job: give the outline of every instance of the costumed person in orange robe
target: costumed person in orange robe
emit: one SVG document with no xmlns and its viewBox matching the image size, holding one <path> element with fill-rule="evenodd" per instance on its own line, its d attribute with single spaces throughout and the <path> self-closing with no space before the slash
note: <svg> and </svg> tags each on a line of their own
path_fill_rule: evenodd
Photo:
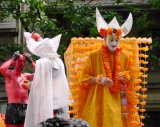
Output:
<svg viewBox="0 0 160 127">
<path fill-rule="evenodd" d="M 34 68 L 34 66 L 35 64 L 29 54 L 20 54 L 19 51 L 16 51 L 10 59 L 3 63 L 0 67 L 0 71 L 5 78 L 5 87 L 8 99 L 7 109 L 6 110 L 5 119 L 6 127 L 23 127 L 24 125 L 24 123 L 26 112 L 28 101 L 28 91 L 30 86 L 30 82 L 34 79 L 33 78 L 34 75 L 30 73 L 22 73 L 25 66 L 26 59 Z M 10 69 L 10 68 L 13 64 L 14 68 L 15 69 Z"/>
<path fill-rule="evenodd" d="M 51 38 L 45 38 L 43 39 L 39 34 L 35 33 L 33 33 L 25 32 L 24 35 L 26 39 L 27 48 L 35 55 L 40 57 L 40 59 L 36 61 L 36 65 L 35 70 L 33 82 L 32 82 L 30 90 L 29 99 L 26 116 L 24 127 L 32 127 L 50 118 L 57 117 L 63 118 L 65 119 L 69 119 L 68 106 L 70 102 L 69 99 L 69 88 L 65 73 L 64 65 L 62 61 L 57 53 L 57 51 L 61 37 L 61 35 L 57 35 L 56 37 L 49 39 Z"/>
<path fill-rule="evenodd" d="M 130 127 L 127 122 L 127 100 L 125 92 L 127 88 L 127 83 L 130 79 L 129 71 L 130 61 L 129 56 L 123 49 L 119 48 L 118 41 L 123 37 L 129 33 L 132 27 L 133 19 L 131 13 L 127 19 L 122 26 L 120 26 L 115 16 L 112 21 L 108 25 L 104 20 L 98 10 L 96 8 L 96 15 L 97 27 L 98 31 L 105 41 L 105 45 L 102 45 L 102 48 L 92 52 L 88 57 L 86 61 L 82 72 L 80 78 L 81 93 L 80 98 L 80 102 L 79 117 L 85 120 L 93 127 Z"/>
</svg>

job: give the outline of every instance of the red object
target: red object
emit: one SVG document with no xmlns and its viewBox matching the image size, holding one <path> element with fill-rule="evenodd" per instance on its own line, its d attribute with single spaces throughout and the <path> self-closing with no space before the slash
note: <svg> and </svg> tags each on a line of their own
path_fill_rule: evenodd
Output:
<svg viewBox="0 0 160 127">
<path fill-rule="evenodd" d="M 4 122 L 5 120 L 5 114 L 0 114 L 0 118 L 1 117 Z"/>
<path fill-rule="evenodd" d="M 100 30 L 100 34 L 104 39 L 107 35 L 107 30 L 102 28 Z"/>
<path fill-rule="evenodd" d="M 27 84 L 25 83 L 23 83 L 22 86 L 22 88 L 28 90 Z"/>
<path fill-rule="evenodd" d="M 100 32 L 100 34 L 103 38 L 107 36 L 107 34 L 112 35 L 113 33 L 113 28 L 108 27 L 110 28 L 106 29 L 101 28 L 99 34 Z M 122 34 L 122 30 L 119 28 L 120 29 L 115 29 L 116 31 L 116 35 L 119 36 Z"/>
<path fill-rule="evenodd" d="M 31 37 L 37 41 L 38 41 L 39 37 L 40 38 L 42 37 L 37 33 L 33 33 Z"/>
</svg>

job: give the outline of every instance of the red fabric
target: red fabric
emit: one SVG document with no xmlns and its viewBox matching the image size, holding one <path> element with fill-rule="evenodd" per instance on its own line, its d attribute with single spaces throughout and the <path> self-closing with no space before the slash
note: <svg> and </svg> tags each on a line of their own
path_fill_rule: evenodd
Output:
<svg viewBox="0 0 160 127">
<path fill-rule="evenodd" d="M 0 114 L 0 118 L 1 117 L 4 122 L 5 120 L 5 114 Z"/>
</svg>

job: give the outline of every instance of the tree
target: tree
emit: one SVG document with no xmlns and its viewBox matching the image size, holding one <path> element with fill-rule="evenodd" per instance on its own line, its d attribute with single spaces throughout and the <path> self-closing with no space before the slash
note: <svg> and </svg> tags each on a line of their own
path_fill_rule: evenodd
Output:
<svg viewBox="0 0 160 127">
<path fill-rule="evenodd" d="M 75 36 L 82 36 L 97 35 L 98 33 L 96 32 L 95 23 L 94 17 L 95 17 L 93 13 L 89 13 L 91 12 L 91 7 L 86 5 L 74 5 L 74 2 L 70 1 L 66 2 L 62 0 L 58 0 L 54 2 L 48 4 L 46 3 L 42 0 L 2 0 L 0 1 L 1 5 L 1 9 L 0 10 L 2 10 L 0 13 L 1 20 L 6 17 L 10 15 L 12 15 L 14 19 L 20 20 L 24 29 L 29 32 L 36 31 L 43 33 L 43 36 L 52 37 L 56 35 L 61 33 L 63 34 L 62 41 L 59 50 L 62 55 L 69 43 L 71 38 Z M 24 6 L 26 8 L 24 12 L 23 10 Z"/>
<path fill-rule="evenodd" d="M 97 5 L 88 6 L 92 1 L 92 0 L 89 2 L 85 4 L 76 4 L 78 3 L 71 1 L 73 0 L 55 0 L 54 2 L 48 3 L 44 2 L 44 0 L 0 0 L 0 5 L 1 3 L 0 10 L 0 18 L 1 20 L 5 17 L 12 15 L 13 17 L 21 22 L 23 27 L 25 30 L 30 32 L 34 31 L 42 33 L 44 37 L 52 37 L 57 35 L 58 34 L 62 33 L 62 38 L 58 52 L 62 55 L 68 46 L 72 37 L 83 37 L 87 36 L 92 37 L 90 36 L 95 37 L 99 36 L 96 28 L 95 19 L 95 8 Z M 144 37 L 152 36 L 152 31 L 151 27 L 155 24 L 154 23 L 151 19 L 149 19 L 151 12 L 146 10 L 146 11 L 142 10 L 127 3 L 122 0 L 118 0 L 113 4 L 119 4 L 123 3 L 122 6 L 123 6 L 132 12 L 135 20 L 134 21 L 134 27 L 136 31 L 140 31 L 138 36 L 146 36 Z M 111 20 L 114 16 L 119 17 L 123 17 L 122 16 L 121 14 L 114 11 L 112 12 L 106 12 L 104 7 L 99 6 L 98 8 L 100 9 L 103 15 L 103 17 L 107 19 L 107 21 Z M 149 0 L 148 3 L 148 8 L 154 7 L 159 8 L 159 0 Z M 151 51 L 150 60 L 151 61 L 157 61 L 158 57 L 152 52 Z M 158 41 L 157 43 L 153 43 L 153 47 L 155 48 L 159 48 Z M 119 22 L 123 22 L 120 18 L 118 18 Z M 136 36 L 133 32 L 132 34 L 131 32 L 132 36 Z M 24 10 L 23 12 L 23 8 L 27 8 Z"/>
</svg>

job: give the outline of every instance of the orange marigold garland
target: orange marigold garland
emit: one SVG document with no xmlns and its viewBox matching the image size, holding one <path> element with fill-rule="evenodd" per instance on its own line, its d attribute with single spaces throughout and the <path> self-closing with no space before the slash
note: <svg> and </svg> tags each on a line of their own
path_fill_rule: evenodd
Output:
<svg viewBox="0 0 160 127">
<path fill-rule="evenodd" d="M 99 34 L 100 32 L 100 35 L 104 38 L 108 35 L 106 34 L 112 35 L 114 32 L 116 35 L 117 36 L 121 36 L 122 32 L 123 31 L 119 28 L 120 29 L 114 29 L 109 27 L 108 29 L 101 28 Z"/>
<path fill-rule="evenodd" d="M 109 88 L 109 90 L 111 93 L 115 93 L 119 91 L 119 82 L 118 75 L 120 71 L 120 53 L 121 49 L 117 48 L 114 55 L 114 69 L 112 72 L 111 67 L 111 62 L 109 56 L 109 50 L 107 46 L 103 45 L 102 46 L 102 52 L 104 65 L 106 72 L 106 76 L 111 79 L 114 83 L 112 87 Z"/>
<path fill-rule="evenodd" d="M 122 34 L 122 30 L 121 29 L 117 29 L 116 35 L 119 36 Z"/>
<path fill-rule="evenodd" d="M 107 30 L 109 35 L 112 35 L 113 31 L 113 30 L 114 29 L 109 27 Z"/>
</svg>

